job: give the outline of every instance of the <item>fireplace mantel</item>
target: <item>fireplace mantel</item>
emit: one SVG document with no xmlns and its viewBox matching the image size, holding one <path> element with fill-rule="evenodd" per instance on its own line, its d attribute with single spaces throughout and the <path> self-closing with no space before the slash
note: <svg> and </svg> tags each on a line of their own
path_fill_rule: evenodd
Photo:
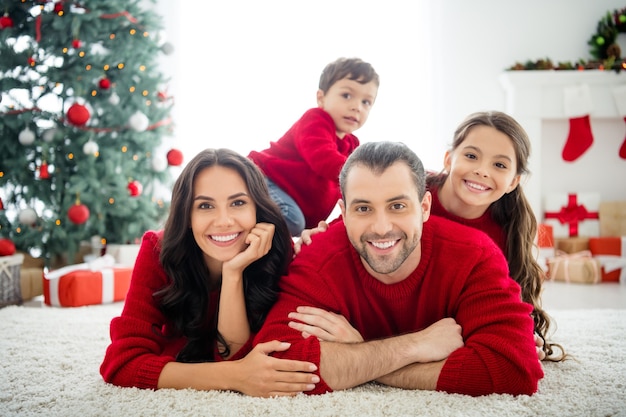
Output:
<svg viewBox="0 0 626 417">
<path fill-rule="evenodd" d="M 571 86 L 588 85 L 590 90 L 593 106 L 590 116 L 593 124 L 593 119 L 622 119 L 623 116 L 619 114 L 613 96 L 613 91 L 617 86 L 626 85 L 626 71 L 618 73 L 611 71 L 590 70 L 580 71 L 539 70 L 535 71 L 508 71 L 500 75 L 500 82 L 505 92 L 505 112 L 514 117 L 524 128 L 530 137 L 532 149 L 532 153 L 529 163 L 531 174 L 524 184 L 524 190 L 538 220 L 543 219 L 542 198 L 545 192 L 542 188 L 542 175 L 551 174 L 542 172 L 542 126 L 545 121 L 552 120 L 567 120 L 564 105 L 564 89 Z"/>
</svg>

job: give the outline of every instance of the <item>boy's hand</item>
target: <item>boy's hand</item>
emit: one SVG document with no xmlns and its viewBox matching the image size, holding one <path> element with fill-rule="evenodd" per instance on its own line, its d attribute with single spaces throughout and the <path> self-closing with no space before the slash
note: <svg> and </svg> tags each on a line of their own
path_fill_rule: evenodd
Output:
<svg viewBox="0 0 626 417">
<path fill-rule="evenodd" d="M 294 245 L 294 251 L 296 256 L 301 250 L 303 244 L 309 245 L 312 241 L 311 237 L 316 234 L 321 232 L 325 232 L 328 228 L 328 224 L 323 220 L 319 222 L 317 227 L 310 229 L 305 229 L 303 230 L 299 239 Z"/>
</svg>

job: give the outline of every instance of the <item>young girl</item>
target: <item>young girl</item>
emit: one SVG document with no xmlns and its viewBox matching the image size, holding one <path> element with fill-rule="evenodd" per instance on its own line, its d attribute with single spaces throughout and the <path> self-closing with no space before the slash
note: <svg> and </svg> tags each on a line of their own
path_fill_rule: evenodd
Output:
<svg viewBox="0 0 626 417">
<path fill-rule="evenodd" d="M 511 276 L 521 287 L 523 301 L 532 305 L 539 359 L 557 361 L 564 359 L 565 353 L 562 346 L 547 342 L 551 320 L 541 306 L 541 295 L 544 273 L 533 255 L 534 240 L 537 230 L 537 221 L 519 183 L 522 175 L 528 173 L 527 163 L 530 153 L 530 142 L 525 131 L 513 118 L 502 112 L 493 111 L 475 113 L 468 116 L 456 130 L 451 150 L 447 151 L 444 158 L 444 170 L 438 174 L 431 174 L 427 179 L 427 186 L 432 195 L 431 213 L 484 231 L 498 244 L 507 258 Z M 354 333 L 345 329 L 346 322 L 340 318 L 304 306 L 292 317 L 309 324 L 308 333 L 327 340 L 340 332 Z M 304 232 L 301 239 L 296 245 L 296 253 L 301 245 L 310 243 L 310 235 L 326 229 L 327 225 L 321 221 L 317 228 Z M 553 348 L 558 348 L 561 354 L 556 354 Z"/>
<path fill-rule="evenodd" d="M 288 349 L 289 345 L 274 341 L 260 345 L 251 350 L 251 336 L 258 331 L 278 293 L 278 280 L 285 271 L 292 256 L 292 241 L 286 224 L 279 209 L 270 197 L 263 175 L 250 160 L 232 151 L 224 149 L 207 149 L 199 154 L 185 167 L 173 188 L 170 213 L 162 232 L 145 232 L 133 271 L 133 276 L 121 316 L 113 319 L 110 326 L 111 341 L 100 369 L 104 380 L 119 386 L 146 388 L 191 388 L 205 390 L 217 389 L 232 390 L 255 396 L 291 395 L 313 389 L 319 378 L 312 373 L 316 368 L 312 363 L 274 359 L 269 353 Z"/>
<path fill-rule="evenodd" d="M 545 275 L 533 253 L 534 241 L 537 231 L 537 221 L 519 183 L 522 175 L 529 173 L 527 165 L 530 152 L 530 142 L 526 133 L 520 124 L 505 113 L 493 111 L 475 113 L 468 116 L 455 131 L 452 147 L 444 157 L 444 171 L 427 179 L 427 185 L 433 196 L 432 213 L 484 231 L 499 245 L 508 260 L 511 277 L 521 286 L 523 300 L 535 307 L 532 314 L 535 324 L 535 331 L 547 360 L 563 360 L 564 354 L 562 346 L 546 342 L 551 320 L 541 306 L 542 283 Z M 561 354 L 554 356 L 554 347 L 558 347 Z"/>
</svg>

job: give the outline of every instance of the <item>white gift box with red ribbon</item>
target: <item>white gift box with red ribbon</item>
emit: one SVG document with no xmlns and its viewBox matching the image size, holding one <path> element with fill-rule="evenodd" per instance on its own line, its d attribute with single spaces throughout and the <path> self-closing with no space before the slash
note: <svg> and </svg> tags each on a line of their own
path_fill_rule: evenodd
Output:
<svg viewBox="0 0 626 417">
<path fill-rule="evenodd" d="M 552 226 L 555 238 L 586 236 L 588 237 L 599 236 L 600 225 L 599 224 L 599 213 L 600 197 L 599 193 L 554 193 L 544 196 L 544 222 Z"/>
</svg>

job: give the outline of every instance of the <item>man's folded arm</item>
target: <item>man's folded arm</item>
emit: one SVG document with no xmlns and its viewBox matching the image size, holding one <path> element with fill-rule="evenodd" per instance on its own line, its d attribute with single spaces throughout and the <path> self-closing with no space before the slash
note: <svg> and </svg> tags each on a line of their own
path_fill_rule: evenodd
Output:
<svg viewBox="0 0 626 417">
<path fill-rule="evenodd" d="M 446 360 L 441 361 L 424 363 L 414 363 L 376 379 L 376 381 L 382 384 L 394 387 L 405 389 L 436 390 L 439 375 L 444 365 Z"/>
</svg>

